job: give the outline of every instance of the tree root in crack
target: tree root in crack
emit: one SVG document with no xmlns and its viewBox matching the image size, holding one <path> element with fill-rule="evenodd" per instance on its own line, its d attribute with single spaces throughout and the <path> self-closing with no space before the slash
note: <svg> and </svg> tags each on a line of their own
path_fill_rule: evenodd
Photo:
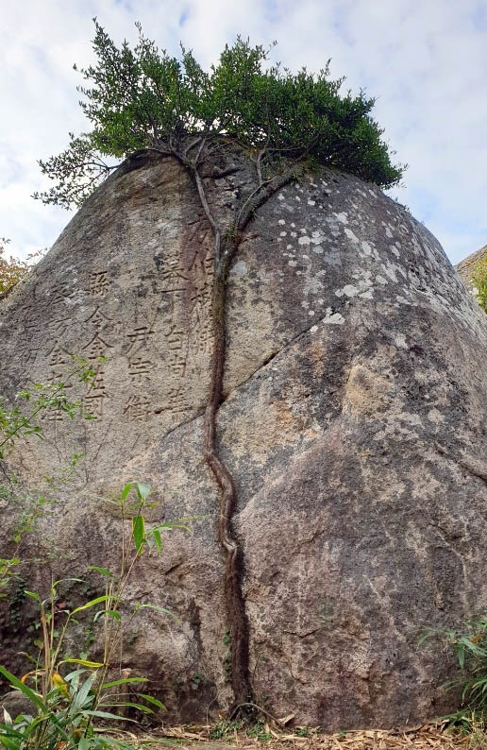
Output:
<svg viewBox="0 0 487 750">
<path fill-rule="evenodd" d="M 220 497 L 218 517 L 218 539 L 225 556 L 224 595 L 227 623 L 230 633 L 231 684 L 234 695 L 234 705 L 231 710 L 232 716 L 255 710 L 249 670 L 249 632 L 242 586 L 244 564 L 243 553 L 234 533 L 233 520 L 237 505 L 236 492 L 232 474 L 219 455 L 216 428 L 218 411 L 223 399 L 223 381 L 226 353 L 226 295 L 229 270 L 242 242 L 245 238 L 244 232 L 258 208 L 267 202 L 271 196 L 302 173 L 302 169 L 294 163 L 292 167 L 264 180 L 262 170 L 266 149 L 261 150 L 254 162 L 255 178 L 247 197 L 240 199 L 240 190 L 235 200 L 233 221 L 222 221 L 211 211 L 209 193 L 204 182 L 216 178 L 214 169 L 204 173 L 203 168 L 215 152 L 211 143 L 203 136 L 197 137 L 184 148 L 172 151 L 173 155 L 192 177 L 197 190 L 200 202 L 214 238 L 214 276 L 211 304 L 213 343 L 209 394 L 204 419 L 204 456 L 220 490 Z M 218 170 L 218 178 L 225 174 L 234 174 L 240 170 L 232 165 L 230 169 Z"/>
</svg>

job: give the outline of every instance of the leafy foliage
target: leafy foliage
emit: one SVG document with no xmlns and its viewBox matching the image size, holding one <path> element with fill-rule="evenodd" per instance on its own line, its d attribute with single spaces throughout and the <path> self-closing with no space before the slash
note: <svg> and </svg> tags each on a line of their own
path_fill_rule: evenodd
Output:
<svg viewBox="0 0 487 750">
<path fill-rule="evenodd" d="M 27 273 L 29 269 L 29 264 L 24 261 L 11 257 L 9 258 L 5 257 L 5 247 L 9 241 L 4 238 L 0 238 L 0 296 L 8 291 L 20 281 Z"/>
<path fill-rule="evenodd" d="M 123 636 L 123 606 L 126 589 L 137 562 L 145 550 L 155 549 L 158 553 L 162 550 L 161 532 L 177 528 L 188 529 L 186 523 L 181 522 L 147 525 L 143 514 L 145 509 L 153 506 L 148 501 L 151 488 L 145 483 L 128 482 L 117 497 L 105 501 L 116 505 L 121 515 L 120 568 L 115 572 L 99 566 L 91 566 L 87 569 L 105 581 L 105 593 L 70 609 L 60 609 L 57 605 L 63 584 L 83 580 L 70 578 L 52 581 L 47 597 L 43 598 L 36 592 L 25 590 L 26 595 L 38 606 L 41 639 L 38 657 L 34 659 L 35 668 L 20 679 L 0 665 L 0 673 L 30 708 L 13 717 L 4 708 L 3 723 L 0 716 L 0 745 L 10 750 L 54 750 L 62 746 L 65 750 L 100 750 L 104 748 L 126 748 L 131 747 L 104 732 L 93 722 L 128 720 L 119 710 L 133 709 L 144 714 L 153 714 L 154 708 L 164 709 L 163 704 L 151 695 L 139 691 L 133 696 L 133 685 L 149 682 L 146 678 L 126 676 L 122 669 L 118 679 L 108 679 L 108 674 L 113 665 L 115 654 L 120 654 Z M 93 622 L 102 625 L 102 661 L 93 660 L 86 652 L 75 658 L 64 653 L 66 639 L 73 625 L 78 624 L 78 617 L 88 611 L 94 611 Z M 137 603 L 132 616 L 145 607 L 166 615 L 172 614 L 164 608 L 149 603 Z M 132 519 L 131 531 L 126 533 L 125 519 Z M 67 666 L 74 669 L 63 676 Z"/>
<path fill-rule="evenodd" d="M 8 750 L 79 750 L 131 750 L 132 746 L 112 737 L 94 732 L 93 718 L 120 719 L 115 714 L 97 709 L 94 683 L 96 675 L 92 674 L 83 681 L 82 676 L 86 670 L 79 669 L 70 673 L 63 679 L 59 674 L 51 691 L 43 698 L 4 668 L 0 666 L 0 672 L 23 697 L 32 704 L 32 711 L 13 718 L 4 710 L 3 722 L 0 722 L 0 745 Z"/>
<path fill-rule="evenodd" d="M 5 294 L 23 279 L 35 264 L 40 256 L 44 255 L 47 250 L 41 250 L 29 255 L 26 262 L 14 257 L 7 258 L 5 254 L 6 252 L 6 245 L 11 241 L 5 238 L 0 238 L 0 297 Z"/>
<path fill-rule="evenodd" d="M 70 132 L 68 149 L 40 164 L 42 171 L 57 183 L 49 191 L 33 195 L 45 202 L 68 206 L 81 203 L 116 165 L 109 165 L 105 159 L 112 157 L 119 159 L 138 149 L 151 148 L 176 156 L 187 149 L 192 139 L 228 137 L 251 149 L 262 151 L 264 161 L 273 163 L 281 157 L 297 158 L 308 157 L 323 165 L 333 166 L 385 187 L 397 184 L 405 167 L 392 164 L 388 148 L 382 139 L 382 131 L 370 115 L 375 100 L 362 93 L 355 97 L 349 92 L 340 96 L 343 79 L 330 80 L 328 65 L 316 75 L 303 68 L 296 74 L 278 65 L 267 67 L 268 51 L 240 38 L 223 50 L 218 64 L 205 72 L 191 52 L 182 48 L 181 59 L 172 57 L 143 35 L 140 24 L 138 44 L 132 50 L 126 40 L 119 48 L 94 18 L 95 32 L 93 47 L 98 63 L 80 71 L 87 85 L 77 88 L 84 97 L 80 105 L 93 129 L 78 136 Z"/>
<path fill-rule="evenodd" d="M 455 652 L 456 660 L 461 673 L 459 678 L 449 682 L 442 687 L 446 689 L 461 689 L 461 707 L 459 711 L 449 718 L 453 721 L 462 723 L 464 720 L 468 720 L 474 715 L 483 722 L 487 722 L 487 619 L 472 619 L 459 628 L 445 631 L 428 630 L 422 640 L 432 637 L 439 637 Z"/>
<path fill-rule="evenodd" d="M 24 537 L 36 530 L 39 519 L 48 513 L 49 499 L 45 494 L 22 496 L 20 504 L 13 491 L 18 492 L 18 479 L 9 471 L 4 463 L 7 454 L 14 444 L 21 439 L 34 436 L 42 440 L 43 434 L 40 419 L 49 412 L 56 412 L 59 416 L 73 419 L 81 411 L 86 419 L 92 419 L 91 415 L 83 413 L 81 401 L 73 401 L 68 398 L 66 389 L 76 381 L 92 383 L 95 373 L 90 363 L 79 357 L 72 357 L 73 364 L 59 380 L 46 384 L 36 383 L 19 391 L 15 396 L 13 404 L 9 404 L 5 398 L 0 395 L 0 471 L 7 484 L 0 486 L 1 497 L 22 506 L 11 540 L 14 546 L 14 553 L 8 558 L 0 557 L 0 599 L 5 598 L 10 582 L 17 578 L 17 571 L 22 564 L 19 554 Z M 45 479 L 52 489 L 56 489 L 56 484 L 65 482 L 83 454 L 74 453 L 68 466 L 59 474 Z"/>
<path fill-rule="evenodd" d="M 189 530 L 188 520 L 148 524 L 144 516 L 145 510 L 155 505 L 148 500 L 152 488 L 146 483 L 128 482 L 117 496 L 102 500 L 116 506 L 121 521 L 120 564 L 115 572 L 100 566 L 88 566 L 88 572 L 103 580 L 104 592 L 76 606 L 61 606 L 63 586 L 85 582 L 79 578 L 52 580 L 46 597 L 23 587 L 23 595 L 37 606 L 39 637 L 34 643 L 38 654 L 25 654 L 35 667 L 20 678 L 0 664 L 0 677 L 7 681 L 12 689 L 0 710 L 0 746 L 9 750 L 95 750 L 110 749 L 129 750 L 130 745 L 116 738 L 95 723 L 128 720 L 123 714 L 128 708 L 148 715 L 165 706 L 150 694 L 137 691 L 133 694 L 134 684 L 148 683 L 145 677 L 127 676 L 119 663 L 120 677 L 109 680 L 109 673 L 117 664 L 123 649 L 123 632 L 126 591 L 136 564 L 142 555 L 153 550 L 159 554 L 162 550 L 162 535 L 173 529 Z M 9 448 L 20 439 L 31 436 L 43 437 L 39 419 L 47 410 L 56 409 L 71 419 L 80 408 L 80 403 L 66 399 L 66 388 L 72 378 L 91 383 L 95 373 L 85 361 L 74 357 L 75 364 L 62 380 L 49 385 L 37 384 L 18 393 L 13 407 L 9 407 L 6 400 L 0 398 L 0 466 Z M 0 599 L 16 575 L 15 570 L 23 562 L 18 553 L 23 536 L 36 530 L 37 519 L 45 512 L 45 498 L 38 498 L 14 533 L 15 557 L 0 560 Z M 65 651 L 73 627 L 80 625 L 79 617 L 92 613 L 92 629 L 97 625 L 101 640 L 97 646 L 102 655 L 95 660 L 87 651 L 74 658 Z M 174 617 L 166 608 L 147 602 L 137 602 L 129 618 L 146 608 Z"/>
<path fill-rule="evenodd" d="M 38 420 L 42 413 L 49 410 L 59 411 L 72 419 L 82 408 L 81 401 L 70 401 L 67 396 L 66 391 L 67 386 L 71 385 L 74 377 L 83 382 L 93 382 L 95 373 L 90 364 L 79 358 L 77 363 L 72 370 L 66 373 L 66 377 L 50 384 L 35 383 L 31 387 L 20 390 L 16 395 L 15 403 L 12 408 L 8 408 L 7 402 L 0 396 L 0 460 L 4 459 L 6 449 L 11 446 L 16 439 L 31 435 L 42 437 L 42 430 Z M 27 414 L 23 406 L 26 403 L 30 405 L 30 409 Z M 85 416 L 90 419 L 90 414 Z"/>
<path fill-rule="evenodd" d="M 476 299 L 482 309 L 487 313 L 487 257 L 483 257 L 476 265 L 470 281 Z"/>
</svg>

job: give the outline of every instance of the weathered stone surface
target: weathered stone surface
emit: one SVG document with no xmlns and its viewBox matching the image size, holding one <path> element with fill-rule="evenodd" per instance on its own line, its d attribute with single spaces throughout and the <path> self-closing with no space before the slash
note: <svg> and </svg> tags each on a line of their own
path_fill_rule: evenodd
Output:
<svg viewBox="0 0 487 750">
<path fill-rule="evenodd" d="M 4 710 L 7 712 L 11 719 L 14 719 L 21 714 L 33 715 L 35 712 L 35 706 L 19 691 L 10 691 L 0 699 L 0 709 L 2 716 L 2 721 L 4 721 Z"/>
<path fill-rule="evenodd" d="M 231 272 L 229 287 L 226 398 L 218 416 L 220 448 L 237 481 L 239 503 L 235 526 L 245 554 L 244 592 L 251 636 L 251 670 L 256 699 L 278 717 L 294 712 L 298 723 L 320 724 L 329 729 L 401 724 L 433 717 L 448 709 L 447 699 L 440 688 L 453 666 L 437 644 L 419 649 L 420 627 L 451 626 L 487 605 L 486 538 L 487 328 L 484 315 L 471 300 L 432 234 L 377 189 L 348 176 L 325 171 L 284 189 L 257 212 Z M 44 420 L 46 439 L 23 444 L 10 461 L 34 489 L 42 476 L 64 466 L 73 452 L 85 452 L 43 532 L 59 550 L 62 572 L 77 573 L 81 564 L 114 565 L 118 557 L 119 520 L 99 498 L 116 491 L 130 478 L 151 482 L 160 505 L 150 513 L 153 521 L 198 516 L 192 536 L 176 530 L 167 536 L 163 555 L 140 560 L 130 598 L 167 607 L 181 617 L 181 625 L 147 610 L 130 627 L 124 665 L 150 677 L 174 719 L 199 719 L 232 701 L 225 671 L 227 648 L 222 586 L 223 564 L 215 533 L 216 487 L 202 457 L 202 417 L 209 380 L 209 286 L 212 274 L 212 237 L 188 175 L 174 163 L 150 161 L 111 179 L 86 203 L 30 278 L 0 305 L 1 391 L 13 394 L 25 381 L 45 381 L 69 366 L 68 352 L 89 358 L 105 355 L 96 386 L 80 394 L 97 421 L 58 421 L 53 413 Z M 217 182 L 212 199 L 233 191 L 232 176 Z"/>
</svg>

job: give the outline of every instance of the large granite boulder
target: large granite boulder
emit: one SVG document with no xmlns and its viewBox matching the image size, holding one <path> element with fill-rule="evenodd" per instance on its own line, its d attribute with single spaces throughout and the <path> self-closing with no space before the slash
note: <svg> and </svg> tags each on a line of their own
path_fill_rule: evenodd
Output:
<svg viewBox="0 0 487 750">
<path fill-rule="evenodd" d="M 234 525 L 244 553 L 243 589 L 250 632 L 250 661 L 255 700 L 279 718 L 293 712 L 297 721 L 331 729 L 402 724 L 434 717 L 451 707 L 453 699 L 439 688 L 455 666 L 438 643 L 418 646 L 422 627 L 449 627 L 487 606 L 487 484 L 487 328 L 485 316 L 469 296 L 434 237 L 404 209 L 372 186 L 346 175 L 323 170 L 281 190 L 254 217 L 230 273 L 227 320 L 228 346 L 224 401 L 218 415 L 219 449 L 235 477 L 239 499 Z M 192 535 L 176 530 L 167 535 L 162 555 L 141 558 L 128 594 L 132 602 L 148 601 L 174 611 L 180 622 L 146 609 L 127 626 L 123 666 L 153 679 L 152 690 L 166 703 L 171 719 L 198 720 L 232 703 L 226 668 L 228 648 L 222 586 L 224 564 L 216 536 L 217 488 L 202 455 L 202 416 L 208 391 L 211 338 L 209 307 L 212 272 L 212 236 L 189 176 L 176 162 L 145 157 L 122 169 L 89 199 L 30 277 L 0 304 L 1 392 L 11 397 L 22 384 L 61 378 L 75 353 L 93 362 L 98 373 L 92 386 L 72 385 L 96 420 L 66 419 L 54 411 L 43 418 L 44 440 L 25 439 L 9 457 L 9 466 L 33 492 L 41 488 L 43 475 L 59 477 L 73 453 L 84 454 L 66 481 L 54 482 L 55 506 L 36 534 L 52 552 L 50 564 L 56 575 L 77 574 L 86 565 L 116 566 L 119 554 L 120 519 L 100 497 L 111 497 L 131 478 L 152 483 L 158 506 L 148 513 L 153 521 L 196 517 Z M 212 182 L 212 200 L 231 203 L 237 177 L 230 175 Z M 2 624 L 5 653 L 18 650 L 5 614 Z M 13 507 L 3 500 L 2 517 L 9 518 Z"/>
</svg>

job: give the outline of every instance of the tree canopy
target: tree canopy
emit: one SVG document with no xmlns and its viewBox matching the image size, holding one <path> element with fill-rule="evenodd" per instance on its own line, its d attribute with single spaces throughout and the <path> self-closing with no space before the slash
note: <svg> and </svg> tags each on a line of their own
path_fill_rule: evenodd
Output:
<svg viewBox="0 0 487 750">
<path fill-rule="evenodd" d="M 50 190 L 33 195 L 43 201 L 67 207 L 80 204 L 117 165 L 109 165 L 106 160 L 113 156 L 119 160 L 137 149 L 154 148 L 168 154 L 180 152 L 182 143 L 195 136 L 209 139 L 224 135 L 251 149 L 263 150 L 265 162 L 273 162 L 283 157 L 298 159 L 306 157 L 321 165 L 334 167 L 386 188 L 398 184 L 405 166 L 393 164 L 388 146 L 382 139 L 382 131 L 370 115 L 375 100 L 361 91 L 358 96 L 340 92 L 344 79 L 330 80 L 328 65 L 315 75 L 303 68 L 297 74 L 278 65 L 268 66 L 269 51 L 240 38 L 223 50 L 218 63 L 205 72 L 191 52 L 182 47 L 180 59 L 171 56 L 146 37 L 138 23 L 139 39 L 133 50 L 125 40 L 119 48 L 94 18 L 96 32 L 93 41 L 96 64 L 79 70 L 86 84 L 77 88 L 83 97 L 80 105 L 92 128 L 81 135 L 69 134 L 69 145 L 61 154 L 39 162 L 43 172 L 56 183 Z"/>
</svg>

